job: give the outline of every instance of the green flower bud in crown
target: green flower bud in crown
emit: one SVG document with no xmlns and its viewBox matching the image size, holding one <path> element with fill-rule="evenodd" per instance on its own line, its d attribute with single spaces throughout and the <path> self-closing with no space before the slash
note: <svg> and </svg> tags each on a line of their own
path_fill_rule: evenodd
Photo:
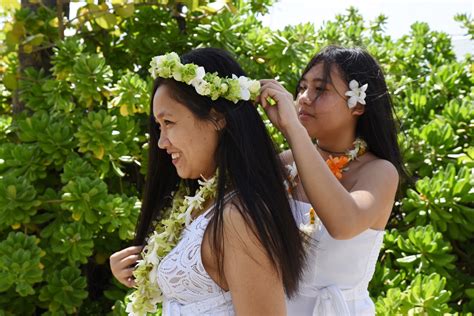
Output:
<svg viewBox="0 0 474 316">
<path fill-rule="evenodd" d="M 260 89 L 260 85 L 259 81 L 250 79 L 244 76 L 237 77 L 236 75 L 232 75 L 232 78 L 221 78 L 215 73 L 206 73 L 204 68 L 194 64 L 182 64 L 179 57 L 176 53 L 172 52 L 167 54 L 153 57 L 150 63 L 150 67 L 149 71 L 154 79 L 158 77 L 165 78 L 172 78 L 177 81 L 193 86 L 198 94 L 210 97 L 213 101 L 221 97 L 236 103 L 241 100 L 255 100 L 259 93 Z"/>
</svg>

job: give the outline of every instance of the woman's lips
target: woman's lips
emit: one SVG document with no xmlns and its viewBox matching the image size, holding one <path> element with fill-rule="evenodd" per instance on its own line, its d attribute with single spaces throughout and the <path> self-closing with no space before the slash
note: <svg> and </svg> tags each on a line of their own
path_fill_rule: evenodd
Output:
<svg viewBox="0 0 474 316">
<path fill-rule="evenodd" d="M 178 161 L 181 156 L 181 154 L 179 153 L 171 153 L 170 156 L 171 154 L 172 162 L 175 166 L 176 165 Z"/>
</svg>

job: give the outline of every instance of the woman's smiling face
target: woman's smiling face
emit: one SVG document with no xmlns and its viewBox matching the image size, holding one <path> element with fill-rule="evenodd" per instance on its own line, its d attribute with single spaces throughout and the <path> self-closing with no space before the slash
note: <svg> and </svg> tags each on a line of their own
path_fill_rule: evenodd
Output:
<svg viewBox="0 0 474 316">
<path fill-rule="evenodd" d="M 158 145 L 160 149 L 166 150 L 170 156 L 180 178 L 187 179 L 196 179 L 202 177 L 209 178 L 213 176 L 216 170 L 215 153 L 217 148 L 219 135 L 215 123 L 205 120 L 201 120 L 194 114 L 183 104 L 171 97 L 172 90 L 167 85 L 161 85 L 157 90 L 153 99 L 153 114 L 155 119 L 161 130 Z"/>
</svg>

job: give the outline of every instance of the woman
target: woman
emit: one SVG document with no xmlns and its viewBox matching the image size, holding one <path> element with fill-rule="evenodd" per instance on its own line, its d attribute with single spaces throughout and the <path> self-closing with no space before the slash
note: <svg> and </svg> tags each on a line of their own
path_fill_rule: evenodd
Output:
<svg viewBox="0 0 474 316">
<path fill-rule="evenodd" d="M 129 287 L 137 287 L 127 308 L 130 315 L 142 315 L 155 310 L 156 303 L 163 302 L 163 315 L 285 315 L 285 293 L 290 296 L 296 291 L 304 260 L 304 250 L 301 236 L 294 220 L 283 184 L 283 173 L 270 138 L 255 108 L 248 98 L 258 95 L 259 84 L 244 77 L 244 72 L 228 53 L 217 49 L 207 48 L 195 50 L 179 58 L 175 53 L 153 58 L 151 71 L 156 78 L 152 96 L 150 121 L 149 162 L 144 200 L 140 218 L 137 226 L 136 245 L 143 245 L 148 235 L 146 249 L 140 254 L 141 246 L 129 247 L 112 255 L 110 261 L 112 272 L 119 281 Z M 184 222 L 186 226 L 182 233 L 178 229 Z"/>
<path fill-rule="evenodd" d="M 368 284 L 374 273 L 375 265 L 383 239 L 384 229 L 389 219 L 398 185 L 399 175 L 405 175 L 398 145 L 390 98 L 382 72 L 376 61 L 364 50 L 329 46 L 313 57 L 305 69 L 297 86 L 296 100 L 275 80 L 263 80 L 259 99 L 271 121 L 285 136 L 292 150 L 281 153 L 282 159 L 289 169 L 289 186 L 295 201 L 293 205 L 295 216 L 302 227 L 314 240 L 308 251 L 308 262 L 301 286 L 296 297 L 288 302 L 288 315 L 375 315 L 375 309 L 367 290 Z"/>
</svg>

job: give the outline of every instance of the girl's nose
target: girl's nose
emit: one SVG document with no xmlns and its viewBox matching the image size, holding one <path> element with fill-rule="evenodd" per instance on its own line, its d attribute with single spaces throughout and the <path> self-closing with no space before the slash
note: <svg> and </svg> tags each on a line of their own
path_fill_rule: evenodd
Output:
<svg viewBox="0 0 474 316">
<path fill-rule="evenodd" d="M 312 96 L 310 94 L 309 89 L 306 89 L 306 90 L 299 94 L 298 99 L 298 103 L 300 104 L 309 105 L 313 100 Z"/>
</svg>

